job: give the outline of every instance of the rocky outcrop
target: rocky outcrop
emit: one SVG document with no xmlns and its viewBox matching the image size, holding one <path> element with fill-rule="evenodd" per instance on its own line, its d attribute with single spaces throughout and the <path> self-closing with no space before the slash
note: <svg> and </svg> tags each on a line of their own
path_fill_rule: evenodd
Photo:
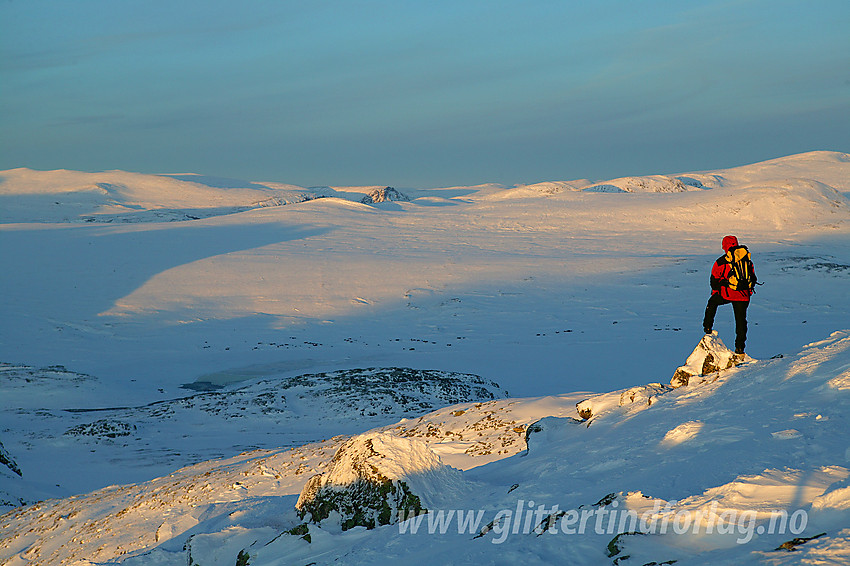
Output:
<svg viewBox="0 0 850 566">
<path fill-rule="evenodd" d="M 79 436 L 87 436 L 100 439 L 112 439 L 131 435 L 137 426 L 122 421 L 110 419 L 101 419 L 91 423 L 87 423 L 75 426 L 66 431 L 64 435 Z"/>
<path fill-rule="evenodd" d="M 22 473 L 19 467 L 15 461 L 5 448 L 0 441 L 0 466 L 7 468 L 17 475 L 17 476 L 22 477 Z"/>
<path fill-rule="evenodd" d="M 656 397 L 672 389 L 671 387 L 658 383 L 653 383 L 642 386 L 638 386 L 605 394 L 597 395 L 580 402 L 576 406 L 577 412 L 582 419 L 587 420 L 602 413 L 617 407 L 631 405 L 647 407 L 653 403 Z"/>
<path fill-rule="evenodd" d="M 298 399 L 297 407 L 308 408 L 312 417 L 319 406 L 329 419 L 342 415 L 346 418 L 370 417 L 401 418 L 436 409 L 443 406 L 472 401 L 487 401 L 506 397 L 507 393 L 496 383 L 476 375 L 438 370 L 426 370 L 398 367 L 350 369 L 280 378 L 259 380 L 244 386 L 220 391 L 207 392 L 175 400 L 158 402 L 144 408 L 151 416 L 171 415 L 182 409 L 198 410 L 228 418 L 238 418 L 255 411 L 282 419 L 301 417 L 287 402 L 287 398 Z M 203 381 L 200 385 L 186 384 L 185 388 L 214 390 L 216 385 Z"/>
<path fill-rule="evenodd" d="M 425 512 L 422 495 L 452 488 L 452 484 L 461 483 L 460 472 L 442 464 L 438 456 L 422 441 L 397 437 L 388 433 L 368 433 L 352 438 L 338 449 L 327 472 L 311 478 L 304 487 L 296 505 L 300 517 L 314 523 L 319 523 L 331 517 L 338 518 L 343 531 L 359 525 L 367 528 L 396 523 Z"/>
<path fill-rule="evenodd" d="M 361 203 L 368 204 L 397 201 L 410 201 L 409 197 L 398 191 L 394 187 L 387 187 L 375 189 L 366 195 L 361 199 Z"/>
<path fill-rule="evenodd" d="M 715 331 L 710 334 L 705 335 L 686 361 L 686 364 L 677 368 L 670 382 L 671 386 L 675 388 L 688 385 L 692 385 L 716 379 L 719 371 L 734 367 L 738 361 L 734 353 L 726 347 Z"/>
<path fill-rule="evenodd" d="M 612 193 L 672 193 L 685 192 L 689 190 L 696 190 L 703 186 L 684 182 L 679 178 L 660 175 L 652 175 L 640 177 L 626 177 L 595 184 L 581 190 L 585 192 Z"/>
<path fill-rule="evenodd" d="M 704 336 L 688 358 L 686 364 L 677 368 L 669 385 L 653 383 L 599 395 L 589 398 L 577 404 L 577 412 L 582 419 L 587 420 L 613 408 L 626 406 L 649 407 L 658 396 L 679 387 L 715 381 L 721 372 L 745 361 L 752 361 L 751 358 L 738 359 L 734 353 L 726 347 L 715 332 Z"/>
</svg>

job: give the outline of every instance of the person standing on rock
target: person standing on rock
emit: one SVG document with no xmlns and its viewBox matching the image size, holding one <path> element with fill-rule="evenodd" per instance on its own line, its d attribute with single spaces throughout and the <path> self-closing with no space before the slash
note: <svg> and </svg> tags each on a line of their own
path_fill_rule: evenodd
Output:
<svg viewBox="0 0 850 566">
<path fill-rule="evenodd" d="M 716 260 L 712 266 L 710 281 L 712 292 L 706 307 L 703 325 L 705 334 L 711 334 L 718 306 L 731 303 L 734 311 L 736 335 L 735 346 L 736 361 L 743 361 L 747 334 L 747 309 L 757 281 L 750 253 L 745 246 L 740 245 L 736 236 L 728 235 L 722 239 L 722 247 L 725 254 Z"/>
</svg>

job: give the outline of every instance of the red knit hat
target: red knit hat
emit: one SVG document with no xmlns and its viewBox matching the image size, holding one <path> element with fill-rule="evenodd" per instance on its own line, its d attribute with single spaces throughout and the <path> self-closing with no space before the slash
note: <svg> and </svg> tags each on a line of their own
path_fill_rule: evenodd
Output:
<svg viewBox="0 0 850 566">
<path fill-rule="evenodd" d="M 722 243 L 722 247 L 724 251 L 728 251 L 731 247 L 738 246 L 738 240 L 736 236 L 732 235 L 728 235 L 723 238 Z"/>
</svg>

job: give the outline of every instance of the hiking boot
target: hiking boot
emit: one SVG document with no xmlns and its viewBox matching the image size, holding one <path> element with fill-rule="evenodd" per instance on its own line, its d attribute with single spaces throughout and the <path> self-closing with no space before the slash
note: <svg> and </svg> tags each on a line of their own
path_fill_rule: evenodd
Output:
<svg viewBox="0 0 850 566">
<path fill-rule="evenodd" d="M 712 333 L 712 328 L 710 327 L 704 326 L 704 333 L 707 334 L 707 335 Z"/>
<path fill-rule="evenodd" d="M 732 362 L 736 365 L 740 365 L 744 363 L 745 362 L 745 358 L 746 356 L 744 352 L 741 352 L 736 350 L 732 357 Z"/>
</svg>

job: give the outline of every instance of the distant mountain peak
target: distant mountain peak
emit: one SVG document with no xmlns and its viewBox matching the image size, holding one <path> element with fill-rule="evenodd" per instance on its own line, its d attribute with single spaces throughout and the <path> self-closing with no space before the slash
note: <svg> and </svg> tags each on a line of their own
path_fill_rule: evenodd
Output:
<svg viewBox="0 0 850 566">
<path fill-rule="evenodd" d="M 388 187 L 374 189 L 363 197 L 360 202 L 364 204 L 368 204 L 397 201 L 410 201 L 410 198 L 392 187 L 386 186 Z"/>
</svg>

